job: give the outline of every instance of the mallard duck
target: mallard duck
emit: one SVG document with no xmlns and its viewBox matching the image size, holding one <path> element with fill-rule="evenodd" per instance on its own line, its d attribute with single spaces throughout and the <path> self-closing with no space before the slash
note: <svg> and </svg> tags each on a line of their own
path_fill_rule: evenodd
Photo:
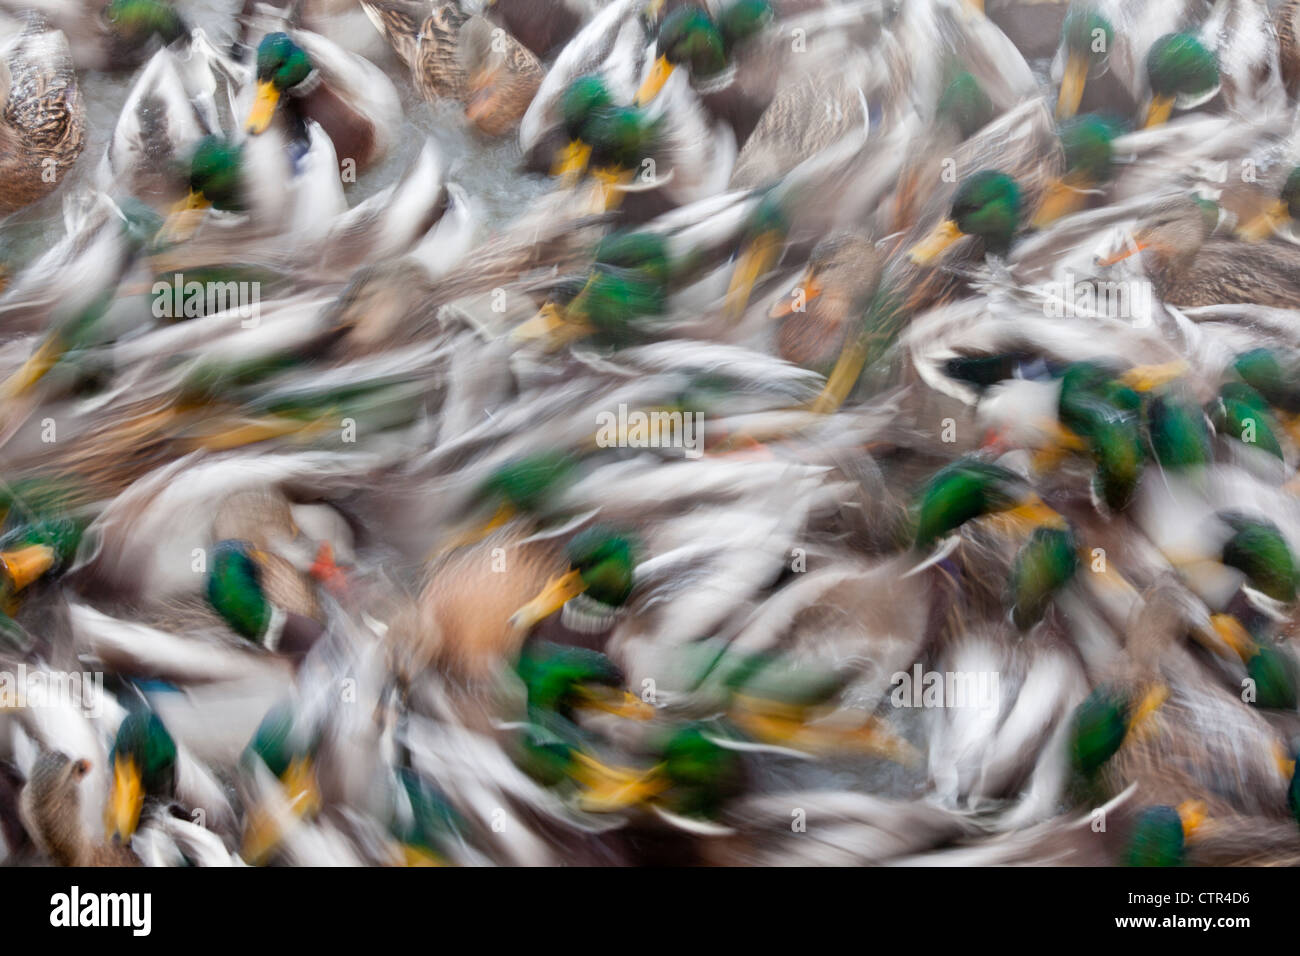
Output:
<svg viewBox="0 0 1300 956">
<path fill-rule="evenodd" d="M 458 3 L 440 3 L 427 10 L 418 4 L 384 0 L 362 3 L 371 20 L 410 69 L 415 86 L 430 103 L 446 97 L 464 102 L 467 119 L 484 133 L 493 137 L 509 131 L 520 121 L 538 89 L 545 72 L 536 56 L 503 27 L 494 27 L 485 17 L 465 12 Z"/>
<path fill-rule="evenodd" d="M 396 128 L 400 125 L 400 108 L 397 92 L 382 72 L 360 57 L 346 52 L 322 37 L 301 31 L 268 33 L 258 44 L 255 61 L 256 97 L 248 114 L 245 131 L 256 137 L 267 129 L 281 104 L 279 112 L 293 128 L 309 119 L 318 122 L 333 144 L 342 171 L 353 177 L 382 158 L 391 146 Z M 296 128 L 291 138 L 302 139 L 305 135 Z"/>
<path fill-rule="evenodd" d="M 776 333 L 778 354 L 785 359 L 807 367 L 829 367 L 838 353 L 850 323 L 870 301 L 876 290 L 881 271 L 878 253 L 873 242 L 859 234 L 828 236 L 813 249 L 806 272 L 792 291 L 773 306 L 771 316 L 780 320 Z"/>
<path fill-rule="evenodd" d="M 1131 246 L 1104 259 L 1103 264 L 1114 264 L 1138 253 L 1161 299 L 1174 305 L 1191 307 L 1226 302 L 1253 303 L 1283 307 L 1295 300 L 1295 249 L 1284 243 L 1247 244 L 1213 235 L 1221 214 L 1216 202 L 1197 197 L 1178 196 L 1152 204 L 1142 216 Z"/>
<path fill-rule="evenodd" d="M 1203 104 L 1219 94 L 1220 78 L 1215 53 L 1192 32 L 1170 33 L 1168 28 L 1185 23 L 1191 16 L 1191 4 L 1179 2 L 1173 9 L 1155 4 L 1143 4 L 1134 9 L 1111 2 L 1072 5 L 1063 23 L 1052 76 L 1060 85 L 1056 115 L 1066 119 L 1082 107 L 1086 111 L 1128 116 L 1145 102 L 1145 124 L 1150 127 L 1167 121 L 1176 104 L 1183 109 Z M 1205 42 L 1215 46 L 1213 36 Z"/>
<path fill-rule="evenodd" d="M 0 124 L 0 166 L 5 184 L 0 189 L 0 213 L 7 213 L 36 201 L 56 189 L 83 149 L 86 123 L 85 108 L 73 69 L 67 43 L 62 34 L 31 25 L 8 44 L 5 54 L 6 101 L 4 122 Z"/>
<path fill-rule="evenodd" d="M 161 720 L 148 709 L 131 712 L 119 726 L 109 756 L 113 769 L 112 787 L 105 813 L 107 836 L 127 843 L 137 828 L 146 799 L 169 801 L 175 793 L 177 769 L 177 746 Z"/>
<path fill-rule="evenodd" d="M 190 32 L 185 19 L 173 5 L 163 0 L 89 0 L 59 0 L 41 5 L 41 12 L 52 28 L 64 34 L 68 41 L 74 66 L 84 70 L 111 71 L 135 67 L 150 53 L 154 39 L 167 46 Z M 4 3 L 0 9 L 20 14 L 25 9 L 22 4 Z"/>
<path fill-rule="evenodd" d="M 21 811 L 26 825 L 38 847 L 58 866 L 139 866 L 138 858 L 128 849 L 119 844 L 99 843 L 86 833 L 81 818 L 81 785 L 91 768 L 87 759 L 73 760 L 57 750 L 43 753 L 34 763 L 21 798 Z"/>
</svg>

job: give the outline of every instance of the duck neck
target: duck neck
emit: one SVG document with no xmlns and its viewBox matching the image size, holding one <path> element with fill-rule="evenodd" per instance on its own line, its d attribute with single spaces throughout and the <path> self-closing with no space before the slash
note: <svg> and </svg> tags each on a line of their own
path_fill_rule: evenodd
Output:
<svg viewBox="0 0 1300 956">
<path fill-rule="evenodd" d="M 78 807 L 62 807 L 47 804 L 42 810 L 38 823 L 41 840 L 53 861 L 62 866 L 73 866 L 84 865 L 89 853 L 89 845 L 81 824 Z"/>
</svg>

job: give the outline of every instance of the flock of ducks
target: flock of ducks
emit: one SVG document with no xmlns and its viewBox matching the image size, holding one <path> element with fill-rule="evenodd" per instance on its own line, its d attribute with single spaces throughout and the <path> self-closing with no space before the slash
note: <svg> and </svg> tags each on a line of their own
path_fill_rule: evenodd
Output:
<svg viewBox="0 0 1300 956">
<path fill-rule="evenodd" d="M 217 37 L 165 0 L 3 0 L 0 211 L 19 210 L 61 189 L 65 236 L 8 276 L 0 302 L 0 860 L 17 865 L 1300 864 L 1296 623 L 1300 437 L 1300 2 L 1253 0 L 315 0 L 246 3 Z M 507 224 L 490 229 L 431 136 L 397 181 L 350 203 L 349 196 L 413 131 L 401 107 L 406 92 L 456 108 L 481 141 L 518 141 L 518 173 L 549 185 Z M 134 71 L 102 156 L 86 153 L 85 71 Z M 99 675 L 100 693 L 14 696 L 19 675 Z M 256 300 L 169 311 L 174 283 L 257 291 Z M 700 429 L 655 443 L 629 426 L 628 410 Z M 954 677 L 990 691 L 975 702 L 953 699 Z"/>
</svg>

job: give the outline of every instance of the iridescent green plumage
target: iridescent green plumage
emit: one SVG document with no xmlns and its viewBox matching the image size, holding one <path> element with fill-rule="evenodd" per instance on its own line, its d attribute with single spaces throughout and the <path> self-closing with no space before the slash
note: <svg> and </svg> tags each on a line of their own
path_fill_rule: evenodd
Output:
<svg viewBox="0 0 1300 956">
<path fill-rule="evenodd" d="M 118 758 L 128 759 L 138 768 L 144 793 L 149 796 L 164 798 L 170 797 L 174 791 L 176 774 L 177 745 L 158 716 L 148 709 L 134 710 L 124 718 L 118 729 L 109 758 L 110 766 L 114 765 Z"/>
<path fill-rule="evenodd" d="M 622 686 L 623 676 L 618 667 L 605 655 L 588 649 L 544 643 L 531 644 L 521 655 L 515 670 L 527 689 L 527 704 L 531 714 L 540 711 L 553 713 L 567 720 L 573 720 L 575 708 L 584 700 L 583 687 L 590 685 L 618 688 Z"/>
<path fill-rule="evenodd" d="M 1096 687 L 1076 710 L 1073 719 L 1071 751 L 1074 767 L 1086 775 L 1092 775 L 1119 750 L 1128 731 L 1132 703 L 1127 695 L 1108 685 Z"/>
<path fill-rule="evenodd" d="M 242 148 L 218 136 L 208 136 L 199 142 L 191 156 L 189 168 L 189 183 L 191 191 L 202 196 L 216 209 L 230 211 L 241 211 L 245 205 L 241 179 L 242 175 Z"/>
<path fill-rule="evenodd" d="M 1282 448 L 1277 435 L 1277 425 L 1263 397 L 1248 385 L 1240 382 L 1228 382 L 1222 387 L 1219 397 L 1209 405 L 1209 414 L 1217 432 L 1244 444 L 1256 447 L 1280 459 L 1284 457 Z"/>
<path fill-rule="evenodd" d="M 1233 367 L 1237 374 L 1268 401 L 1270 405 L 1288 412 L 1300 412 L 1300 362 L 1295 354 L 1267 348 L 1257 348 L 1238 355 Z"/>
<path fill-rule="evenodd" d="M 702 725 L 692 724 L 674 732 L 662 747 L 663 775 L 669 783 L 669 788 L 661 799 L 673 811 L 683 815 L 709 818 L 716 817 L 729 799 L 739 793 L 743 787 L 743 770 L 739 753 L 716 744 L 706 736 Z"/>
<path fill-rule="evenodd" d="M 1199 407 L 1176 400 L 1157 398 L 1152 400 L 1147 410 L 1148 432 L 1156 461 L 1164 468 L 1173 469 L 1207 464 L 1210 459 L 1210 442 L 1204 414 Z"/>
<path fill-rule="evenodd" d="M 981 236 L 988 251 L 997 254 L 1005 254 L 1009 249 L 1020 220 L 1020 188 L 1010 176 L 995 170 L 984 170 L 967 177 L 959 186 L 953 200 L 950 215 L 963 234 Z"/>
<path fill-rule="evenodd" d="M 955 126 L 964 141 L 991 121 L 996 114 L 992 102 L 976 78 L 968 70 L 957 73 L 941 95 L 937 105 L 936 114 L 938 119 L 950 122 Z"/>
<path fill-rule="evenodd" d="M 1206 93 L 1220 81 L 1215 56 L 1194 36 L 1184 33 L 1171 33 L 1158 38 L 1150 49 L 1146 59 L 1147 76 L 1153 93 L 1164 96 L 1196 95 Z"/>
<path fill-rule="evenodd" d="M 1182 819 L 1175 808 L 1168 806 L 1146 807 L 1138 814 L 1130 837 L 1125 859 L 1127 866 L 1152 867 L 1180 866 L 1184 861 L 1185 839 Z"/>
<path fill-rule="evenodd" d="M 238 634 L 252 641 L 261 641 L 271 620 L 271 607 L 262 588 L 260 572 L 245 542 L 223 541 L 218 543 L 213 551 L 206 592 L 209 603 Z"/>
<path fill-rule="evenodd" d="M 561 451 L 534 455 L 512 461 L 497 469 L 481 486 L 478 493 L 480 497 L 499 499 L 516 511 L 527 514 L 536 514 L 572 472 L 574 465 L 572 457 Z"/>
<path fill-rule="evenodd" d="M 313 68 L 307 53 L 284 32 L 273 32 L 265 36 L 258 46 L 256 58 L 256 73 L 258 81 L 271 82 L 281 93 L 300 83 L 309 76 Z"/>
<path fill-rule="evenodd" d="M 1073 174 L 1091 184 L 1104 183 L 1111 178 L 1113 166 L 1113 141 L 1120 131 L 1116 124 L 1094 114 L 1088 114 L 1068 120 L 1061 125 L 1060 138 L 1064 154 L 1066 174 Z"/>
<path fill-rule="evenodd" d="M 594 526 L 576 535 L 566 547 L 566 555 L 572 567 L 580 572 L 587 597 L 607 605 L 618 606 L 624 603 L 632 591 L 634 566 L 633 545 L 630 539 L 623 534 L 604 526 Z"/>
<path fill-rule="evenodd" d="M 1073 533 L 1067 529 L 1040 527 L 1035 529 L 1016 557 L 1012 567 L 1010 590 L 1013 604 L 1012 616 L 1016 626 L 1023 630 L 1032 626 L 1041 619 L 1053 594 L 1070 581 L 1078 567 L 1078 544 Z"/>
<path fill-rule="evenodd" d="M 1223 546 L 1222 559 L 1224 564 L 1236 568 L 1244 573 L 1252 586 L 1276 600 L 1290 602 L 1295 600 L 1297 575 L 1295 560 L 1288 543 L 1276 525 L 1268 521 L 1230 513 L 1219 516 L 1233 529 L 1233 534 Z"/>
<path fill-rule="evenodd" d="M 1017 499 L 1016 491 L 1023 482 L 1016 474 L 1000 466 L 975 459 L 961 459 L 946 466 L 932 476 L 920 493 L 914 507 L 916 518 L 916 546 L 924 548 L 969 520 L 1013 505 Z"/>
</svg>

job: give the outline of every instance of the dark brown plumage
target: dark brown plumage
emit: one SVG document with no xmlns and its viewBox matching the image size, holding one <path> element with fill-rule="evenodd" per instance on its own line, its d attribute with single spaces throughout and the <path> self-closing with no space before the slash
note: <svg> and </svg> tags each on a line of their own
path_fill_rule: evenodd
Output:
<svg viewBox="0 0 1300 956">
<path fill-rule="evenodd" d="M 5 86 L 6 100 L 0 123 L 0 213 L 6 213 L 32 203 L 56 189 L 83 149 L 86 119 L 84 107 L 67 45 L 61 34 L 29 27 L 21 37 L 0 74 L 0 85 Z"/>
</svg>

